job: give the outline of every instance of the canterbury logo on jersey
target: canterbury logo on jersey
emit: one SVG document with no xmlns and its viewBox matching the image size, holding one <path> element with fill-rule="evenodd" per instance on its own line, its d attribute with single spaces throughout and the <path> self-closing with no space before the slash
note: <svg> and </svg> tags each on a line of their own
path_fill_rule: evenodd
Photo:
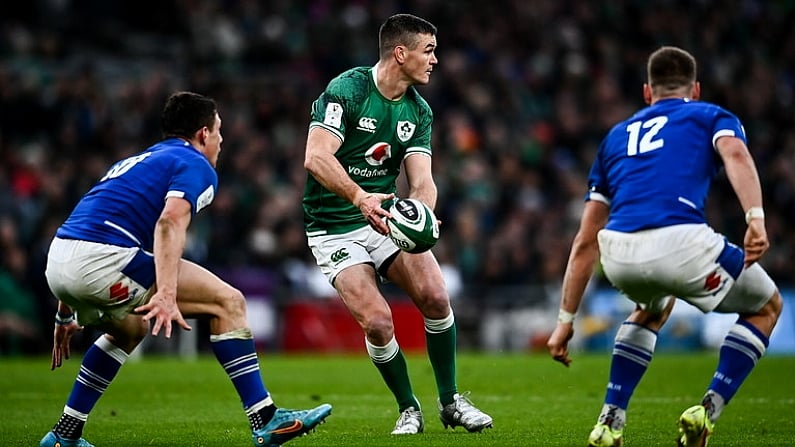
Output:
<svg viewBox="0 0 795 447">
<path fill-rule="evenodd" d="M 330 257 L 332 262 L 337 263 L 341 262 L 342 260 L 346 259 L 350 256 L 346 249 L 342 248 L 332 253 L 331 257 Z"/>
<path fill-rule="evenodd" d="M 377 119 L 368 117 L 363 117 L 359 119 L 357 129 L 360 130 L 372 133 L 374 133 L 377 127 Z"/>
</svg>

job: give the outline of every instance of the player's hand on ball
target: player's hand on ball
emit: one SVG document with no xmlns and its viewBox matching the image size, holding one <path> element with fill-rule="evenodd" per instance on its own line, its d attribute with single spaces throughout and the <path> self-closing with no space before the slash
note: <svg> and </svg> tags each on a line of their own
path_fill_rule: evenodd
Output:
<svg viewBox="0 0 795 447">
<path fill-rule="evenodd" d="M 440 222 L 436 217 L 432 209 L 418 199 L 396 199 L 389 210 L 392 217 L 386 221 L 389 228 L 389 237 L 398 248 L 409 253 L 420 253 L 430 250 L 438 242 L 440 235 L 439 226 Z"/>
<path fill-rule="evenodd" d="M 389 229 L 384 220 L 392 217 L 390 213 L 380 206 L 383 201 L 394 199 L 394 194 L 372 193 L 362 192 L 354 201 L 354 205 L 358 207 L 362 214 L 373 229 L 379 233 L 385 235 L 389 233 Z"/>
</svg>

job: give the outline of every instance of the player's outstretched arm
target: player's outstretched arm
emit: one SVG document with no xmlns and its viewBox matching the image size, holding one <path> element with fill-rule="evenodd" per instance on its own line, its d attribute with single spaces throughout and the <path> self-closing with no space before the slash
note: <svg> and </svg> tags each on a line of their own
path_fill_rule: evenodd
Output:
<svg viewBox="0 0 795 447">
<path fill-rule="evenodd" d="M 716 147 L 724 163 L 727 176 L 736 194 L 744 212 L 748 226 L 744 239 L 745 259 L 745 264 L 749 265 L 759 260 L 769 247 L 769 242 L 764 224 L 763 201 L 760 182 L 753 158 L 744 142 L 737 137 L 725 136 L 716 140 Z"/>
<path fill-rule="evenodd" d="M 571 363 L 568 348 L 568 344 L 574 333 L 573 324 L 574 316 L 579 308 L 587 284 L 593 272 L 595 264 L 598 258 L 598 250 L 597 233 L 606 224 L 609 213 L 609 208 L 605 203 L 593 200 L 586 202 L 581 219 L 580 227 L 574 239 L 563 280 L 559 318 L 555 329 L 548 340 L 547 347 L 553 359 L 567 366 Z"/>
<path fill-rule="evenodd" d="M 163 211 L 155 226 L 154 243 L 155 272 L 156 276 L 156 292 L 150 299 L 148 303 L 136 308 L 135 312 L 144 313 L 144 321 L 154 320 L 152 335 L 157 336 L 164 327 L 166 339 L 171 337 L 173 320 L 182 328 L 186 330 L 192 330 L 184 319 L 177 305 L 177 289 L 179 269 L 179 265 L 184 249 L 187 229 L 191 219 L 191 204 L 185 199 L 170 196 L 166 201 Z"/>
</svg>

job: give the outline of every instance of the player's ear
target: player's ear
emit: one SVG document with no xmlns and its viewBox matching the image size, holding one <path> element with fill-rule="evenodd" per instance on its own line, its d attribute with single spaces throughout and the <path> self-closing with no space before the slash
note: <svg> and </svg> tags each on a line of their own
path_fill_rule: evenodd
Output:
<svg viewBox="0 0 795 447">
<path fill-rule="evenodd" d="M 692 90 L 691 97 L 694 100 L 699 100 L 700 98 L 700 82 L 696 81 L 693 86 Z"/>
<path fill-rule="evenodd" d="M 196 132 L 196 137 L 200 144 L 204 145 L 210 132 L 208 126 L 204 126 Z"/>
<path fill-rule="evenodd" d="M 650 105 L 652 101 L 652 93 L 650 85 L 648 83 L 644 83 L 643 86 L 643 98 L 645 103 Z"/>
<path fill-rule="evenodd" d="M 405 46 L 399 45 L 394 47 L 393 51 L 393 55 L 397 63 L 401 65 L 405 62 L 406 58 L 406 52 L 407 50 Z"/>
</svg>

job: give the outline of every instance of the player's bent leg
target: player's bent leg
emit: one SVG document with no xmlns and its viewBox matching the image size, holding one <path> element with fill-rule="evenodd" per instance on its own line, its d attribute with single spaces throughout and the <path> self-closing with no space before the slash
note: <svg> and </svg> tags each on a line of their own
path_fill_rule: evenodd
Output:
<svg viewBox="0 0 795 447">
<path fill-rule="evenodd" d="M 714 430 L 714 425 L 725 407 L 733 397 L 765 352 L 769 342 L 769 338 L 782 310 L 781 294 L 776 290 L 763 306 L 754 312 L 743 313 L 741 309 L 744 303 L 749 303 L 752 307 L 754 302 L 753 294 L 732 294 L 719 305 L 718 311 L 730 311 L 740 308 L 740 317 L 730 330 L 721 346 L 717 369 L 701 404 L 686 409 L 678 419 L 679 433 L 676 444 L 680 447 L 703 447 L 707 445 L 710 436 Z"/>
<path fill-rule="evenodd" d="M 309 410 L 291 410 L 281 408 L 277 409 L 270 421 L 262 428 L 253 432 L 253 442 L 256 447 L 277 447 L 290 440 L 296 437 L 304 435 L 310 432 L 319 424 L 323 423 L 330 414 L 332 409 L 331 405 L 327 404 L 323 404 Z"/>
<path fill-rule="evenodd" d="M 50 432 L 41 440 L 40 447 L 93 447 L 82 436 L 82 432 L 89 415 L 97 402 L 102 396 L 132 352 L 148 332 L 148 325 L 142 324 L 142 316 L 128 315 L 123 321 L 116 320 L 102 324 L 100 328 L 111 332 L 115 335 L 106 334 L 98 338 L 85 354 L 79 371 L 61 417 Z"/>
<path fill-rule="evenodd" d="M 331 406 L 326 403 L 311 410 L 284 410 L 276 407 L 262 379 L 252 332 L 248 326 L 245 298 L 242 293 L 205 268 L 186 260 L 181 260 L 178 282 L 177 301 L 183 316 L 210 316 L 210 339 L 213 352 L 230 379 L 242 403 L 250 425 L 255 446 L 277 446 L 297 436 L 307 433 L 330 414 Z"/>
<path fill-rule="evenodd" d="M 656 299 L 644 306 L 638 305 L 623 323 L 616 334 L 611 361 L 609 381 L 603 406 L 596 423 L 589 436 L 588 445 L 592 447 L 608 446 L 621 446 L 623 442 L 623 433 L 626 423 L 628 406 L 635 389 L 645 373 L 652 359 L 655 350 L 658 332 L 667 320 L 673 308 L 675 300 L 671 297 Z"/>
<path fill-rule="evenodd" d="M 177 303 L 182 314 L 186 317 L 193 317 L 210 316 L 210 332 L 216 335 L 248 327 L 245 298 L 241 292 L 202 266 L 186 260 L 181 260 L 179 274 L 177 290 Z"/>
<path fill-rule="evenodd" d="M 423 425 L 419 402 L 413 392 L 405 358 L 394 335 L 394 326 L 390 307 L 378 289 L 375 279 L 375 272 L 372 266 L 365 264 L 356 264 L 345 268 L 338 274 L 334 284 L 342 300 L 365 334 L 365 343 L 368 355 L 394 397 L 401 415 L 392 433 L 397 434 L 415 434 L 420 432 Z M 410 416 L 407 420 L 404 416 Z"/>
<path fill-rule="evenodd" d="M 470 432 L 479 432 L 486 428 L 494 427 L 492 417 L 474 406 L 468 397 L 469 392 L 458 394 L 456 381 L 457 371 L 456 359 L 457 333 L 454 315 L 441 271 L 437 261 L 430 251 L 418 254 L 400 253 L 387 271 L 387 276 L 407 293 L 423 315 L 428 356 L 433 370 L 439 397 L 437 401 L 440 420 L 445 428 L 462 426 Z"/>
</svg>

